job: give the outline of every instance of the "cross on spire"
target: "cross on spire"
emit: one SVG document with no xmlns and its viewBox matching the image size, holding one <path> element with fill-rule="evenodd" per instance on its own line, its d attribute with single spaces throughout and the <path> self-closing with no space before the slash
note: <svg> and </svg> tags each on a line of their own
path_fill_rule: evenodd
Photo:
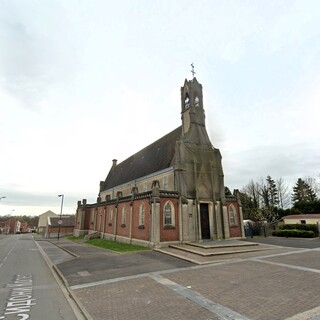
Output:
<svg viewBox="0 0 320 320">
<path fill-rule="evenodd" d="M 194 64 L 193 63 L 191 64 L 192 68 L 191 72 L 194 79 L 194 75 L 197 73 L 194 71 Z"/>
</svg>

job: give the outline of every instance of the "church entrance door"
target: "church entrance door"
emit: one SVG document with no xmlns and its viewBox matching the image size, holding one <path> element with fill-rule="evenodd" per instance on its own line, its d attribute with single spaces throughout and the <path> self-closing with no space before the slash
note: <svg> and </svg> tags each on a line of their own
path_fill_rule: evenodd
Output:
<svg viewBox="0 0 320 320">
<path fill-rule="evenodd" d="M 210 230 L 209 219 L 209 215 L 208 204 L 201 203 L 200 206 L 200 211 L 201 229 L 202 239 L 210 239 Z"/>
</svg>

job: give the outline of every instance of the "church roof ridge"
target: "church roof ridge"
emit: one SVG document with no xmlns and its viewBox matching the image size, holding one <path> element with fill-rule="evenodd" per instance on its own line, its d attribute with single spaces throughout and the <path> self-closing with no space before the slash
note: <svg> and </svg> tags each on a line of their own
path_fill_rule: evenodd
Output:
<svg viewBox="0 0 320 320">
<path fill-rule="evenodd" d="M 104 183 L 104 187 L 101 191 L 109 189 L 125 183 L 170 167 L 173 163 L 176 141 L 181 138 L 182 126 L 180 126 L 147 146 L 115 166 L 112 167 Z"/>
</svg>

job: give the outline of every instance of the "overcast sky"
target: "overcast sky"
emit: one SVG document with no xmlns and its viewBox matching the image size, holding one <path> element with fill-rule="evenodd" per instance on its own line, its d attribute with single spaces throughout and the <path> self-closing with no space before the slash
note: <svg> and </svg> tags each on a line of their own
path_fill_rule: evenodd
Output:
<svg viewBox="0 0 320 320">
<path fill-rule="evenodd" d="M 273 0 L 161 1 L 139 0 L 134 1 L 76 0 L 0 0 L 0 196 L 7 196 L 0 202 L 0 215 L 11 214 L 37 215 L 49 210 L 59 213 L 61 201 L 57 194 L 65 194 L 63 214 L 75 213 L 78 200 L 85 198 L 94 203 L 98 194 L 100 180 L 105 180 L 114 159 L 120 162 L 180 125 L 180 88 L 186 78 L 191 79 L 191 62 L 195 65 L 196 77 L 203 87 L 207 129 L 213 145 L 221 150 L 226 184 L 230 189 L 241 188 L 251 180 L 270 175 L 275 179 L 282 178 L 292 187 L 298 178 L 308 176 L 316 177 L 320 172 L 320 4 L 317 0 L 285 1 Z"/>
</svg>

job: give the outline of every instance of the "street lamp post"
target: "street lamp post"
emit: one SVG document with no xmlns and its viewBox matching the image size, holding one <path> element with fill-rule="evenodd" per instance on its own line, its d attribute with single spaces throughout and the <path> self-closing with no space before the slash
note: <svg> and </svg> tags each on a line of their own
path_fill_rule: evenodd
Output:
<svg viewBox="0 0 320 320">
<path fill-rule="evenodd" d="M 62 198 L 61 203 L 60 218 L 60 220 L 58 222 L 58 241 L 60 237 L 60 229 L 62 222 L 62 212 L 63 206 L 64 196 L 65 195 L 61 194 L 57 196 Z"/>
<path fill-rule="evenodd" d="M 5 196 L 1 196 L 0 198 L 0 202 L 2 198 L 3 199 L 7 197 Z"/>
</svg>

